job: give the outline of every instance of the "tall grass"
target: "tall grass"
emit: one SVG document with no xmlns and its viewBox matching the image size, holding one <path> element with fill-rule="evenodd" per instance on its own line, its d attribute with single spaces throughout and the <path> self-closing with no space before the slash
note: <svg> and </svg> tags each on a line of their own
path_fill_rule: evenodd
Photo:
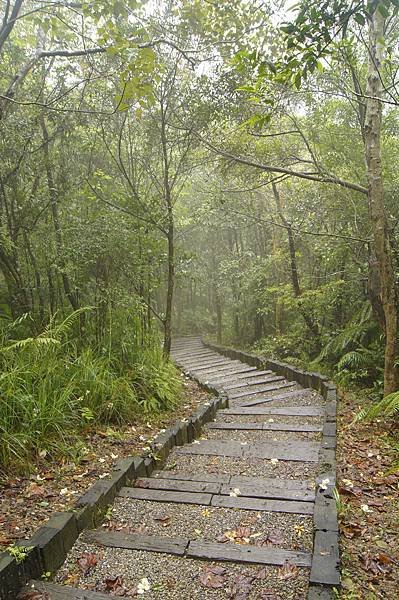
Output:
<svg viewBox="0 0 399 600">
<path fill-rule="evenodd" d="M 164 361 L 157 337 L 140 338 L 140 343 L 128 328 L 122 328 L 125 336 L 119 340 L 115 336 L 107 340 L 106 347 L 96 348 L 85 342 L 77 335 L 79 310 L 62 320 L 53 319 L 43 332 L 34 337 L 20 337 L 15 340 L 15 334 L 21 327 L 20 321 L 3 327 L 1 331 L 0 354 L 1 375 L 0 380 L 0 469 L 7 472 L 11 467 L 24 470 L 39 452 L 45 451 L 53 455 L 67 452 L 72 440 L 78 438 L 80 432 L 90 424 L 114 423 L 119 424 L 138 419 L 141 415 L 168 409 L 179 400 L 180 382 L 173 364 Z"/>
</svg>

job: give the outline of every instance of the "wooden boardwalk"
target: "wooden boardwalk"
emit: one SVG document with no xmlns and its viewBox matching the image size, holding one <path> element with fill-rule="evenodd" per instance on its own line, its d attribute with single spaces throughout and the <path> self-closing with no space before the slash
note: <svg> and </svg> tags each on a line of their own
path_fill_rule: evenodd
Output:
<svg viewBox="0 0 399 600">
<path fill-rule="evenodd" d="M 136 479 L 131 485 L 120 488 L 115 511 L 118 512 L 118 503 L 159 503 L 160 507 L 182 505 L 187 511 L 197 506 L 230 510 L 233 520 L 240 511 L 254 511 L 254 515 L 266 514 L 306 520 L 310 525 L 313 543 L 311 548 L 301 549 L 300 537 L 289 547 L 280 547 L 279 542 L 257 546 L 256 537 L 239 544 L 233 538 L 223 543 L 214 539 L 194 539 L 188 535 L 173 535 L 173 530 L 162 535 L 147 535 L 101 528 L 82 533 L 85 543 L 110 550 L 138 551 L 148 553 L 148 561 L 156 561 L 160 554 L 170 555 L 181 561 L 196 559 L 212 564 L 270 565 L 270 578 L 276 577 L 282 568 L 299 568 L 306 574 L 307 590 L 291 597 L 299 600 L 333 598 L 332 588 L 339 585 L 337 515 L 332 493 L 335 483 L 335 463 L 326 470 L 325 459 L 326 453 L 335 451 L 335 420 L 327 418 L 326 403 L 321 395 L 266 369 L 258 369 L 222 355 L 204 346 L 199 338 L 190 337 L 174 340 L 172 357 L 182 370 L 205 386 L 212 386 L 228 397 L 228 406 L 215 414 L 213 421 L 206 425 L 201 438 L 173 449 L 164 469 Z M 54 600 L 102 599 L 112 597 L 104 592 L 90 591 L 71 586 L 36 581 L 31 584 Z M 213 598 L 211 585 L 195 598 Z M 162 593 L 152 596 L 147 593 L 144 597 L 163 598 Z M 215 598 L 234 596 L 222 596 L 219 589 Z M 272 581 L 264 581 L 266 590 Z M 263 597 L 249 594 L 248 598 Z M 286 585 L 296 586 L 294 581 Z"/>
</svg>

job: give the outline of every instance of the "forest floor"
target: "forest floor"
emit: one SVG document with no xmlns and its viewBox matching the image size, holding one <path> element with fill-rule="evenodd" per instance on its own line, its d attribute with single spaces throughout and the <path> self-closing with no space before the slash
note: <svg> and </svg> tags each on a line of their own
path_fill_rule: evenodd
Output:
<svg viewBox="0 0 399 600">
<path fill-rule="evenodd" d="M 156 436 L 159 430 L 173 425 L 177 420 L 188 417 L 199 405 L 209 399 L 209 394 L 200 388 L 194 381 L 184 379 L 182 400 L 179 405 L 166 412 L 147 416 L 141 421 L 123 426 L 93 427 L 88 430 L 82 441 L 85 451 L 80 444 L 77 458 L 53 459 L 47 457 L 41 458 L 28 476 L 9 475 L 0 481 L 0 552 L 21 538 L 27 538 L 55 512 L 69 510 L 80 496 L 97 480 L 109 476 L 115 461 L 119 458 L 142 453 L 147 443 Z"/>
<path fill-rule="evenodd" d="M 364 408 L 367 399 L 354 394 L 344 394 L 339 404 L 338 437 L 338 450 L 337 454 L 340 525 L 340 537 L 342 560 L 342 589 L 339 597 L 345 600 L 372 600 L 397 598 L 399 586 L 399 546 L 398 542 L 399 522 L 399 431 L 398 422 L 381 419 L 372 423 L 360 422 L 350 425 L 360 408 Z"/>
</svg>

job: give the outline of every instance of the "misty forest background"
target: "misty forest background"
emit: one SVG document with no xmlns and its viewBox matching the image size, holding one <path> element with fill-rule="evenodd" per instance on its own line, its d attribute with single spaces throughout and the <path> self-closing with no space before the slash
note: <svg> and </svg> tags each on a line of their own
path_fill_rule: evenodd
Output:
<svg viewBox="0 0 399 600">
<path fill-rule="evenodd" d="M 275 1 L 231 0 L 224 2 L 185 0 L 159 2 L 2 0 L 0 18 L 0 336 L 0 469 L 25 468 L 38 452 L 67 452 L 71 436 L 93 423 L 122 423 L 152 412 L 172 409 L 180 394 L 180 376 L 168 359 L 172 334 L 198 334 L 333 376 L 343 389 L 356 389 L 373 398 L 372 414 L 391 415 L 399 407 L 397 353 L 398 330 L 399 164 L 398 0 L 302 2 L 292 11 Z"/>
</svg>

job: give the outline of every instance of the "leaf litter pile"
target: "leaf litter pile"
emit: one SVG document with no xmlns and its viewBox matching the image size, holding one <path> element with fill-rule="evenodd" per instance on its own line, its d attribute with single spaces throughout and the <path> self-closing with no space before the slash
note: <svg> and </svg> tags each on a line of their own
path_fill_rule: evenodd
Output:
<svg viewBox="0 0 399 600">
<path fill-rule="evenodd" d="M 348 394 L 341 399 L 338 429 L 338 483 L 340 523 L 340 538 L 342 558 L 342 585 L 341 598 L 345 600 L 363 599 L 361 600 L 393 599 L 399 597 L 399 427 L 398 420 L 388 421 L 382 418 L 371 423 L 361 421 L 349 426 L 359 411 L 358 398 Z M 367 400 L 362 399 L 362 409 Z"/>
<path fill-rule="evenodd" d="M 171 426 L 179 419 L 188 417 L 201 403 L 209 400 L 209 395 L 193 381 L 184 379 L 184 393 L 181 404 L 170 412 L 145 418 L 139 422 L 116 428 L 94 428 L 88 429 L 84 443 L 76 447 L 76 455 L 62 460 L 54 459 L 45 452 L 40 452 L 33 472 L 28 476 L 5 475 L 0 481 L 0 550 L 5 549 L 19 539 L 28 537 L 50 517 L 54 512 L 68 510 L 72 507 L 79 496 L 97 480 L 108 477 L 116 460 L 127 456 L 144 453 L 148 443 L 156 436 L 160 429 Z"/>
</svg>

